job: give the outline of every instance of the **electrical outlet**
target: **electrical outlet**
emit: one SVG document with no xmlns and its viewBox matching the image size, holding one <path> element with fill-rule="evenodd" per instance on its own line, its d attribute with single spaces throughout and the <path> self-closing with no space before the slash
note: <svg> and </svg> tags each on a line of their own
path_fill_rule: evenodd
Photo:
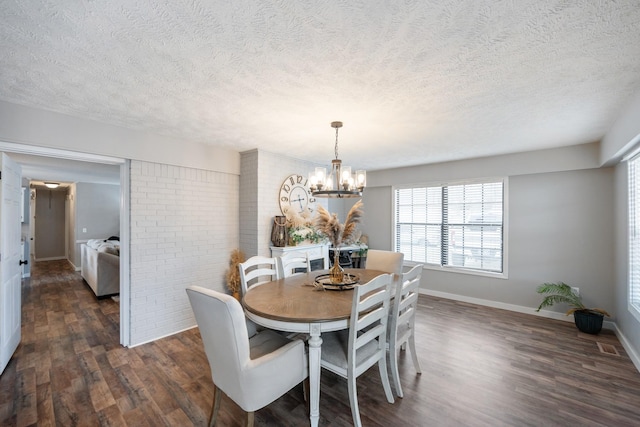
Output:
<svg viewBox="0 0 640 427">
<path fill-rule="evenodd" d="M 84 233 L 88 232 L 87 231 L 87 228 L 83 228 L 82 231 Z"/>
<path fill-rule="evenodd" d="M 579 287 L 571 287 L 572 291 L 577 295 L 579 296 L 580 295 L 580 291 Z"/>
</svg>

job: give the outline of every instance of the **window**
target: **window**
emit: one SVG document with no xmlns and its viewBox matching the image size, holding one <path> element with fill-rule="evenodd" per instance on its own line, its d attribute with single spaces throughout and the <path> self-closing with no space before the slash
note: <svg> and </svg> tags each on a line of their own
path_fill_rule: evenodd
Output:
<svg viewBox="0 0 640 427">
<path fill-rule="evenodd" d="M 629 310 L 640 321 L 640 179 L 639 175 L 640 171 L 640 156 L 634 156 L 628 163 L 628 187 L 629 201 L 628 199 L 629 211 L 629 235 L 628 239 L 629 243 Z"/>
<path fill-rule="evenodd" d="M 405 260 L 447 267 L 461 268 L 492 273 L 503 273 L 504 232 L 504 179 L 492 181 L 433 186 L 402 188 L 396 188 L 394 206 L 395 216 L 394 239 L 396 251 L 404 253 Z"/>
</svg>

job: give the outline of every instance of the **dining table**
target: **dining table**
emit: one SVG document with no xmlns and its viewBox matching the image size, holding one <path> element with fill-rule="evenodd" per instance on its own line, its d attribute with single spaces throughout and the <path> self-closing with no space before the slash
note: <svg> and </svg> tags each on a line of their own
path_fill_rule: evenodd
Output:
<svg viewBox="0 0 640 427">
<path fill-rule="evenodd" d="M 243 297 L 242 302 L 247 317 L 258 325 L 280 331 L 308 334 L 309 400 L 311 426 L 316 427 L 319 421 L 321 358 L 322 333 L 332 331 L 347 329 L 351 312 L 353 299 L 353 289 L 339 290 L 344 288 L 328 290 L 318 284 L 315 279 L 328 274 L 328 270 L 315 270 L 250 287 Z M 353 276 L 358 284 L 363 284 L 380 275 L 386 273 L 378 270 L 345 268 L 345 273 Z"/>
</svg>

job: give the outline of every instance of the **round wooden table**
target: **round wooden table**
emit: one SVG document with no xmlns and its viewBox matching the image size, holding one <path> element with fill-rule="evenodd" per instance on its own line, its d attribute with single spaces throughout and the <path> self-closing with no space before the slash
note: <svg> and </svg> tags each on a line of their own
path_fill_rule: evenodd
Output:
<svg viewBox="0 0 640 427">
<path fill-rule="evenodd" d="M 353 290 L 316 290 L 313 285 L 315 278 L 321 274 L 327 274 L 329 270 L 316 270 L 311 272 L 269 282 L 249 288 L 242 300 L 247 317 L 258 324 L 271 329 L 309 334 L 309 355 L 310 411 L 310 422 L 313 427 L 318 426 L 319 416 L 321 338 L 321 332 L 341 330 L 347 328 L 352 306 Z M 386 272 L 376 270 L 360 269 L 345 269 L 345 272 L 359 276 L 359 283 L 364 283 Z"/>
</svg>

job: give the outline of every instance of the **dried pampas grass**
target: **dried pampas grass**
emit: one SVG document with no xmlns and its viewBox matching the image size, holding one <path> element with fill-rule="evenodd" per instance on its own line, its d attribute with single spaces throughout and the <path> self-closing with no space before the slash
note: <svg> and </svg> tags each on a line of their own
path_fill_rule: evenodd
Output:
<svg viewBox="0 0 640 427">
<path fill-rule="evenodd" d="M 226 278 L 227 286 L 232 293 L 235 294 L 240 292 L 240 276 L 239 272 L 238 265 L 246 260 L 245 255 L 242 251 L 238 249 L 234 249 L 231 253 L 229 264 L 229 268 L 226 272 Z"/>
<path fill-rule="evenodd" d="M 355 240 L 357 233 L 357 226 L 360 222 L 363 215 L 363 210 L 360 208 L 364 205 L 360 199 L 358 202 L 353 205 L 348 214 L 345 221 L 342 239 L 344 243 L 348 242 L 352 244 Z"/>
<path fill-rule="evenodd" d="M 345 220 L 344 224 L 340 224 L 336 213 L 331 214 L 322 206 L 318 206 L 317 213 L 318 213 L 315 224 L 317 229 L 326 236 L 335 248 L 339 247 L 343 243 L 352 241 L 356 235 L 356 229 L 363 215 L 362 208 L 363 204 L 361 200 L 352 206 Z"/>
<path fill-rule="evenodd" d="M 311 227 L 313 222 L 311 217 L 311 213 L 307 207 L 299 214 L 295 209 L 288 207 L 284 208 L 284 214 L 286 218 L 287 227 L 292 228 L 296 228 Z"/>
</svg>

